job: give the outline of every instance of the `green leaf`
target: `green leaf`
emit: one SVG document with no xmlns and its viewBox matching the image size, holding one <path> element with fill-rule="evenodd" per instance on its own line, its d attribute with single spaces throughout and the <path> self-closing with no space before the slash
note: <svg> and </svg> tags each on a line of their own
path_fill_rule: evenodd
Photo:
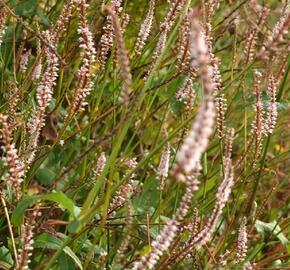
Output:
<svg viewBox="0 0 290 270">
<path fill-rule="evenodd" d="M 47 167 L 43 165 L 41 165 L 39 169 L 36 172 L 36 177 L 39 181 L 40 183 L 44 185 L 48 185 L 52 184 L 52 183 L 55 178 L 55 173 Z"/>
<path fill-rule="evenodd" d="M 38 196 L 34 195 L 30 196 L 28 196 L 23 198 L 18 204 L 16 208 L 13 212 L 12 216 L 11 221 L 15 226 L 18 226 L 22 224 L 25 211 L 29 206 L 33 205 L 33 204 L 37 199 Z"/>
<path fill-rule="evenodd" d="M 279 239 L 281 243 L 285 245 L 289 243 L 289 241 L 284 235 L 280 227 L 277 223 L 277 221 L 273 221 L 269 223 L 266 223 L 259 220 L 257 220 L 255 226 L 258 232 L 265 236 L 265 235 L 269 235 L 271 234 L 275 236 Z"/>
<path fill-rule="evenodd" d="M 36 13 L 40 19 L 41 23 L 48 27 L 50 26 L 50 22 L 48 17 L 44 15 L 41 9 L 39 7 L 36 11 Z"/>
<path fill-rule="evenodd" d="M 37 4 L 37 0 L 29 0 L 27 1 L 21 1 L 21 3 L 17 6 L 16 10 L 16 14 L 19 15 L 23 16 L 32 17 L 34 15 L 35 15 Z"/>
<path fill-rule="evenodd" d="M 24 197 L 18 204 L 12 215 L 12 216 L 11 220 L 14 225 L 17 226 L 21 225 L 24 217 L 25 211 L 28 207 L 34 204 L 37 200 L 41 200 L 44 201 L 46 200 L 58 203 L 60 206 L 69 211 L 71 219 L 75 218 L 78 214 L 79 212 L 79 208 L 74 205 L 73 201 L 64 194 L 65 193 L 59 192 L 55 192 L 57 193 L 53 193 L 41 195 L 36 195 Z"/>
<path fill-rule="evenodd" d="M 50 249 L 52 249 L 56 250 L 61 248 L 63 244 L 63 241 L 47 233 L 43 233 L 37 237 L 35 242 L 34 245 L 35 248 Z M 63 252 L 69 256 L 75 263 L 79 268 L 79 269 L 83 269 L 81 262 L 75 253 L 67 246 L 63 248 Z"/>
<path fill-rule="evenodd" d="M 0 269 L 2 269 L 1 267 L 3 267 L 3 269 L 9 269 L 10 269 L 13 264 L 13 260 L 10 252 L 9 249 L 4 246 L 1 246 L 0 248 Z"/>
</svg>

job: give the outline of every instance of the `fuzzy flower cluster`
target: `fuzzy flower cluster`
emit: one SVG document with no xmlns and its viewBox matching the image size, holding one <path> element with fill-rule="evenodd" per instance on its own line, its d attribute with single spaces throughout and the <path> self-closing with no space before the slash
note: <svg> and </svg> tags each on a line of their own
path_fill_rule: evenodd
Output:
<svg viewBox="0 0 290 270">
<path fill-rule="evenodd" d="M 39 80 L 41 75 L 42 67 L 42 65 L 40 61 L 35 67 L 35 68 L 32 75 L 33 80 Z"/>
<path fill-rule="evenodd" d="M 199 69 L 199 73 L 202 83 L 204 95 L 203 103 L 200 108 L 192 128 L 188 136 L 177 154 L 177 160 L 173 170 L 173 175 L 176 179 L 184 181 L 186 185 L 186 191 L 182 198 L 179 206 L 174 216 L 170 219 L 152 244 L 152 251 L 147 255 L 142 257 L 141 260 L 135 263 L 133 269 L 136 270 L 147 269 L 145 268 L 153 269 L 161 256 L 167 250 L 174 239 L 178 231 L 178 227 L 185 217 L 189 209 L 194 192 L 198 189 L 199 183 L 197 179 L 200 169 L 200 159 L 208 144 L 208 138 L 211 134 L 214 121 L 214 106 L 212 98 L 212 93 L 214 89 L 214 85 L 211 80 L 212 70 L 205 39 L 200 27 L 199 23 L 195 18 L 196 13 L 193 10 L 190 14 L 191 19 L 191 30 L 189 39 L 190 45 L 190 52 L 194 62 Z M 228 189 L 224 188 L 219 194 L 225 190 L 225 198 L 219 198 L 219 206 L 221 207 L 228 196 Z"/>
<path fill-rule="evenodd" d="M 169 2 L 169 10 L 160 26 L 161 30 L 162 31 L 166 30 L 168 32 L 171 28 L 175 22 L 178 14 L 186 3 L 186 0 L 176 0 L 171 2 Z"/>
<path fill-rule="evenodd" d="M 186 176 L 186 180 L 185 181 L 186 185 L 186 189 L 184 194 L 181 200 L 179 207 L 176 212 L 175 217 L 176 220 L 180 222 L 183 221 L 183 220 L 188 212 L 189 208 L 191 204 L 191 200 L 195 191 L 197 191 L 199 187 L 200 181 L 199 183 L 198 177 L 200 173 L 201 167 L 200 163 L 198 163 L 192 173 Z"/>
<path fill-rule="evenodd" d="M 25 49 L 21 56 L 20 63 L 20 71 L 23 73 L 25 73 L 27 69 L 29 61 L 29 58 L 31 54 L 31 49 L 26 50 L 25 52 Z"/>
<path fill-rule="evenodd" d="M 197 179 L 201 166 L 198 164 L 195 171 L 189 176 L 187 176 L 186 184 L 187 184 L 186 190 L 184 195 L 177 210 L 175 215 L 167 222 L 162 230 L 156 238 L 151 244 L 152 250 L 148 255 L 144 256 L 137 262 L 133 265 L 133 270 L 140 270 L 148 268 L 149 269 L 153 269 L 162 255 L 169 247 L 173 241 L 176 235 L 179 230 L 181 223 L 188 212 L 194 192 L 198 189 L 199 183 Z"/>
<path fill-rule="evenodd" d="M 246 263 L 244 264 L 242 269 L 245 270 L 252 270 L 256 269 L 254 262 L 253 264 L 247 261 L 248 262 L 244 262 Z"/>
<path fill-rule="evenodd" d="M 212 31 L 212 22 L 211 24 L 212 17 L 217 9 L 218 9 L 220 4 L 220 0 L 210 0 L 205 3 L 205 32 L 207 36 L 210 36 Z"/>
<path fill-rule="evenodd" d="M 192 103 L 191 98 L 194 99 L 193 83 L 193 78 L 189 76 L 185 79 L 185 81 L 184 82 L 180 88 L 176 93 L 175 96 L 177 100 L 186 104 L 191 103 Z M 193 94 L 193 98 L 192 96 Z"/>
<path fill-rule="evenodd" d="M 93 36 L 90 30 L 86 17 L 86 10 L 88 6 L 85 0 L 81 0 L 79 5 L 77 7 L 79 14 L 80 19 L 79 26 L 77 31 L 80 36 L 79 41 L 80 45 L 79 46 L 82 50 L 81 54 L 82 60 L 82 64 L 78 72 L 78 78 L 75 92 L 74 92 L 72 104 L 69 116 L 78 111 L 84 111 L 84 107 L 87 105 L 86 98 L 90 93 L 92 89 L 93 84 L 92 79 L 93 79 L 93 75 L 90 69 L 95 65 L 96 61 L 96 52 L 93 40 Z"/>
<path fill-rule="evenodd" d="M 215 97 L 215 100 L 214 100 L 216 108 L 217 114 L 217 130 L 218 136 L 220 139 L 224 137 L 225 129 L 225 115 L 227 108 L 227 103 L 225 99 L 224 94 L 220 94 L 219 96 Z"/>
<path fill-rule="evenodd" d="M 47 60 L 47 66 L 39 85 L 37 88 L 36 92 L 37 106 L 31 117 L 28 122 L 28 129 L 30 136 L 29 143 L 28 147 L 29 155 L 26 159 L 27 164 L 30 164 L 33 160 L 41 130 L 45 123 L 46 110 L 52 98 L 54 88 L 56 84 L 57 75 L 58 69 L 58 58 L 55 54 L 49 47 L 45 47 L 45 51 Z M 45 31 L 44 35 L 45 35 L 47 40 L 49 44 L 55 48 L 52 43 L 52 39 L 51 35 L 49 31 Z"/>
<path fill-rule="evenodd" d="M 116 195 L 110 204 L 109 213 L 111 214 L 108 216 L 112 217 L 115 216 L 116 212 L 117 209 L 122 206 L 137 192 L 138 186 L 138 182 L 134 180 L 135 178 L 135 174 L 132 174 L 128 182 L 121 186 Z M 138 164 L 135 158 L 131 159 L 125 164 L 128 169 L 133 170 L 137 165 Z"/>
<path fill-rule="evenodd" d="M 246 227 L 246 218 L 244 218 L 240 226 L 238 236 L 238 243 L 236 253 L 236 258 L 238 263 L 244 261 L 247 253 L 247 243 L 248 239 Z"/>
<path fill-rule="evenodd" d="M 145 256 L 141 258 L 141 261 L 137 264 L 134 265 L 133 270 L 142 270 L 147 268 L 150 269 L 154 269 L 154 267 L 157 263 L 159 259 L 162 255 L 165 250 L 167 250 L 175 237 L 178 230 L 178 224 L 176 220 L 172 219 L 166 223 L 166 224 L 161 232 L 157 237 L 155 241 L 153 241 L 151 246 L 152 250 L 149 257 Z"/>
<path fill-rule="evenodd" d="M 217 222 L 227 201 L 228 201 L 234 182 L 233 167 L 230 159 L 226 161 L 227 165 L 227 168 L 226 166 L 225 171 L 224 178 L 218 189 L 216 196 L 216 203 L 212 214 L 210 218 L 206 223 L 202 230 L 196 235 L 192 241 L 192 245 L 198 248 L 207 243 L 211 238 L 213 232 L 215 228 Z"/>
<path fill-rule="evenodd" d="M 254 143 L 255 147 L 254 158 L 254 167 L 256 164 L 256 162 L 261 152 L 261 148 L 263 136 L 265 134 L 264 111 L 264 107 L 261 98 L 261 81 L 262 75 L 260 72 L 256 71 L 254 73 L 254 83 L 255 95 L 256 101 L 254 105 L 255 117 L 252 123 L 252 132 L 254 136 Z"/>
<path fill-rule="evenodd" d="M 177 1 L 169 2 L 169 10 L 160 26 L 160 35 L 154 52 L 152 58 L 152 62 L 150 67 L 147 73 L 147 75 L 151 73 L 153 67 L 157 60 L 161 55 L 165 47 L 167 39 L 168 34 L 176 20 L 178 14 L 187 1 L 184 0 L 175 0 Z"/>
<path fill-rule="evenodd" d="M 230 253 L 229 249 L 228 251 L 227 249 L 224 253 L 219 256 L 219 265 L 224 268 L 225 267 L 227 266 L 228 262 L 228 260 L 227 260 Z"/>
<path fill-rule="evenodd" d="M 212 26 L 212 17 L 217 9 L 219 8 L 220 2 L 219 0 L 209 0 L 205 5 L 205 22 L 204 29 L 202 29 L 202 35 L 204 35 L 204 37 L 209 55 L 212 68 L 212 79 L 214 86 L 214 90 L 213 92 L 214 96 L 218 95 L 222 88 L 222 80 L 220 72 L 220 60 L 214 55 L 213 50 Z"/>
<path fill-rule="evenodd" d="M 136 42 L 135 46 L 135 50 L 136 54 L 140 55 L 150 33 L 154 16 L 155 6 L 155 0 L 150 0 L 149 5 L 149 9 L 144 21 L 141 26 Z"/>
<path fill-rule="evenodd" d="M 227 152 L 225 156 L 224 162 L 225 166 L 224 178 L 217 191 L 216 198 L 216 203 L 213 211 L 209 219 L 203 228 L 199 233 L 195 235 L 191 241 L 191 245 L 197 248 L 199 248 L 210 240 L 218 219 L 222 213 L 223 208 L 228 200 L 234 183 L 234 179 L 233 168 L 231 158 L 231 152 Z M 232 144 L 234 134 L 234 130 L 232 129 L 228 132 L 228 136 L 226 140 L 226 144 Z M 233 147 L 228 145 L 225 150 L 230 149 Z"/>
<path fill-rule="evenodd" d="M 0 13 L 0 48 L 3 41 L 3 37 L 5 33 L 6 29 L 5 23 L 8 11 L 7 10 L 5 6 L 4 9 L 3 7 Z"/>
<path fill-rule="evenodd" d="M 203 102 L 197 114 L 196 119 L 188 135 L 180 149 L 180 150 L 177 154 L 177 161 L 173 169 L 173 176 L 180 181 L 185 181 L 184 175 L 187 174 L 193 170 L 200 159 L 208 144 L 209 136 L 211 135 L 215 117 L 214 103 L 213 101 L 212 94 L 214 90 L 214 85 L 212 78 L 213 71 L 210 62 L 210 58 L 205 39 L 198 21 L 192 19 L 190 37 L 190 50 L 194 63 L 199 69 L 199 73 L 202 84 L 204 96 L 203 98 Z M 194 18 L 194 12 L 192 12 Z"/>
<path fill-rule="evenodd" d="M 271 35 L 268 38 L 261 49 L 259 53 L 259 56 L 264 59 L 265 59 L 269 58 L 270 54 L 272 54 L 278 51 L 278 45 L 282 42 L 283 42 L 285 38 L 289 31 L 290 21 L 290 9 L 288 6 L 284 14 L 277 23 L 274 28 Z"/>
<path fill-rule="evenodd" d="M 132 230 L 133 218 L 133 208 L 130 202 L 128 200 L 127 203 L 127 217 L 126 222 L 127 226 L 125 228 L 123 233 L 125 234 L 125 235 L 122 240 L 122 242 L 117 251 L 116 250 L 116 255 L 115 260 L 117 263 L 121 263 L 126 260 L 124 255 L 129 245 L 131 237 L 130 232 L 131 228 Z"/>
<path fill-rule="evenodd" d="M 21 270 L 25 270 L 29 269 L 30 258 L 32 255 L 34 239 L 34 230 L 36 225 L 37 217 L 41 216 L 41 212 L 39 210 L 39 205 L 37 204 L 30 212 L 24 224 L 23 226 L 22 224 L 21 241 L 22 246 L 18 251 L 18 255 L 17 259 L 18 263 L 18 269 Z"/>
<path fill-rule="evenodd" d="M 255 48 L 258 36 L 258 34 L 261 28 L 264 24 L 267 17 L 269 15 L 270 9 L 265 6 L 259 12 L 259 17 L 254 28 L 250 29 L 248 33 L 247 32 L 246 45 L 244 50 L 245 58 L 245 62 L 246 64 L 250 63 L 253 59 L 255 52 Z"/>
<path fill-rule="evenodd" d="M 177 179 L 181 181 L 185 181 L 184 173 L 185 175 L 191 172 L 199 161 L 208 144 L 209 137 L 212 132 L 212 126 L 213 128 L 215 114 L 214 109 L 214 103 L 210 100 L 202 105 L 197 114 L 196 119 L 188 135 L 180 149 L 177 155 L 177 162 L 174 168 L 174 175 Z"/>
<path fill-rule="evenodd" d="M 278 84 L 273 75 L 270 75 L 268 83 L 267 92 L 268 96 L 270 97 L 270 101 L 268 106 L 267 109 L 266 120 L 265 118 L 266 124 L 266 132 L 271 133 L 272 133 L 275 127 L 277 120 L 278 114 L 278 110 L 276 100 L 276 96 L 277 88 Z"/>
<path fill-rule="evenodd" d="M 160 183 L 160 190 L 163 190 L 164 186 L 164 179 L 168 177 L 169 164 L 170 160 L 170 144 L 167 142 L 164 147 L 162 152 L 158 168 L 157 173 L 159 177 Z"/>
<path fill-rule="evenodd" d="M 197 234 L 199 229 L 200 223 L 199 212 L 197 208 L 196 207 L 193 209 L 192 218 L 189 224 L 187 225 L 185 229 L 188 231 L 190 231 L 191 235 L 193 236 Z"/>
<path fill-rule="evenodd" d="M 63 33 L 67 30 L 67 26 L 70 18 L 71 18 L 74 7 L 75 9 L 76 4 L 79 4 L 80 0 L 71 0 L 67 1 L 62 10 L 62 12 L 59 16 L 57 21 L 54 27 L 54 37 L 53 35 L 54 44 L 58 43 L 59 40 Z"/>
<path fill-rule="evenodd" d="M 213 70 L 213 74 L 214 92 L 214 96 L 215 96 L 219 95 L 222 89 L 222 79 L 220 71 L 220 62 L 219 58 L 218 58 L 212 53 L 210 53 L 211 63 Z"/>
<path fill-rule="evenodd" d="M 97 161 L 95 168 L 93 169 L 94 179 L 95 179 L 99 176 L 100 176 L 103 171 L 106 164 L 107 160 L 106 156 L 104 152 L 103 151 Z"/>
<path fill-rule="evenodd" d="M 182 71 L 186 71 L 190 70 L 190 64 L 191 58 L 189 50 L 189 41 L 190 23 L 189 19 L 188 14 L 187 14 L 180 25 L 178 39 L 178 46 L 177 59 L 179 63 L 179 66 Z"/>
<path fill-rule="evenodd" d="M 9 185 L 13 186 L 15 194 L 17 200 L 19 200 L 21 196 L 21 184 L 23 180 L 24 172 L 24 167 L 22 163 L 19 158 L 17 151 L 13 142 L 11 141 L 13 140 L 12 131 L 8 122 L 8 117 L 4 115 L 0 114 L 0 141 L 3 145 L 2 148 L 5 154 L 5 158 L 3 158 L 6 166 L 8 167 L 8 176 L 7 181 Z"/>
<path fill-rule="evenodd" d="M 126 105 L 129 103 L 130 94 L 132 91 L 132 78 L 129 59 L 128 52 L 125 46 L 125 42 L 123 36 L 123 32 L 119 19 L 118 15 L 115 11 L 113 7 L 109 8 L 108 9 L 108 13 L 109 12 L 113 27 L 113 30 L 116 42 L 117 52 L 117 58 L 120 69 L 120 74 L 123 82 L 122 86 L 121 99 Z"/>
<path fill-rule="evenodd" d="M 98 62 L 100 66 L 100 68 L 102 71 L 105 67 L 108 56 L 111 49 L 113 45 L 114 35 L 114 31 L 112 19 L 111 15 L 110 14 L 106 17 L 106 21 L 103 27 L 103 33 L 100 40 L 99 49 L 100 47 L 98 58 Z M 111 4 L 112 9 L 113 9 L 118 16 L 121 12 L 122 10 L 121 3 L 122 5 L 122 0 L 113 0 Z"/>
<path fill-rule="evenodd" d="M 42 65 L 41 48 L 41 42 L 38 38 L 37 41 L 36 47 L 37 46 L 36 50 L 37 54 L 35 66 L 33 71 L 32 78 L 34 81 L 38 81 L 40 78 L 42 69 Z M 37 23 L 37 29 L 39 33 L 39 26 Z"/>
<path fill-rule="evenodd" d="M 229 128 L 227 131 L 226 137 L 225 141 L 226 141 L 224 153 L 224 161 L 223 161 L 225 168 L 227 165 L 227 161 L 231 159 L 232 151 L 233 147 L 234 133 L 235 132 L 233 128 Z"/>
<path fill-rule="evenodd" d="M 8 84 L 8 106 L 7 110 L 8 122 L 10 129 L 14 130 L 17 125 L 18 124 L 17 119 L 19 115 L 17 111 L 18 110 L 18 106 L 20 99 L 20 92 L 17 86 L 10 82 Z"/>
</svg>

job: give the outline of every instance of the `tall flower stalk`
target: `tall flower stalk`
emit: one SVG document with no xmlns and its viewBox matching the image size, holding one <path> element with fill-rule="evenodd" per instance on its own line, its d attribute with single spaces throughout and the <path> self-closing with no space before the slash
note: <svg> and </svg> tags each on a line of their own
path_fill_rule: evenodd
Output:
<svg viewBox="0 0 290 270">
<path fill-rule="evenodd" d="M 46 46 L 45 51 L 47 63 L 47 67 L 37 88 L 36 93 L 37 105 L 28 122 L 29 141 L 26 149 L 27 155 L 25 158 L 25 164 L 30 165 L 34 158 L 40 134 L 41 130 L 45 123 L 46 114 L 46 110 L 52 98 L 54 88 L 56 84 L 58 68 L 58 58 L 55 54 L 53 50 Z M 48 43 L 55 49 L 55 44 L 52 43 L 53 40 L 50 32 L 47 30 L 44 34 L 46 37 Z"/>
<path fill-rule="evenodd" d="M 138 36 L 136 42 L 135 46 L 135 50 L 136 54 L 141 55 L 143 47 L 144 47 L 147 40 L 149 36 L 151 29 L 153 21 L 155 8 L 155 0 L 150 0 L 149 5 L 149 9 L 147 14 L 140 28 Z"/>
<path fill-rule="evenodd" d="M 182 198 L 179 206 L 175 214 L 165 225 L 157 237 L 152 243 L 152 250 L 148 255 L 144 256 L 138 261 L 134 265 L 133 269 L 136 270 L 147 269 L 145 268 L 153 269 L 162 255 L 170 246 L 178 232 L 180 223 L 182 222 L 188 212 L 193 194 L 198 189 L 199 183 L 197 179 L 200 170 L 200 166 L 199 162 L 202 154 L 206 149 L 208 142 L 208 138 L 211 134 L 214 121 L 214 109 L 212 97 L 212 93 L 214 88 L 211 78 L 212 70 L 209 64 L 210 61 L 204 37 L 201 33 L 201 28 L 198 21 L 194 18 L 196 14 L 193 10 L 190 14 L 192 18 L 190 37 L 190 51 L 195 63 L 199 69 L 199 73 L 202 83 L 204 96 L 203 99 L 203 103 L 200 108 L 192 128 L 187 138 L 186 138 L 177 155 L 177 160 L 173 170 L 173 177 L 186 183 L 186 191 Z"/>
<path fill-rule="evenodd" d="M 11 127 L 8 122 L 8 117 L 4 115 L 0 114 L 0 142 L 2 143 L 4 152 L 5 154 L 4 161 L 8 169 L 8 174 L 7 183 L 13 187 L 15 195 L 17 202 L 21 196 L 21 184 L 23 180 L 24 172 L 24 168 L 23 164 L 20 159 L 14 144 L 13 141 L 12 131 Z"/>
<path fill-rule="evenodd" d="M 93 40 L 93 36 L 90 30 L 86 17 L 87 13 L 86 8 L 87 10 L 88 5 L 85 0 L 80 0 L 76 10 L 79 12 L 79 18 L 80 20 L 77 32 L 80 36 L 79 41 L 80 45 L 79 46 L 82 50 L 81 54 L 82 60 L 82 64 L 78 72 L 78 78 L 75 91 L 74 90 L 72 105 L 68 116 L 71 117 L 75 113 L 79 111 L 84 111 L 87 104 L 86 98 L 90 93 L 92 89 L 93 85 L 93 81 L 94 76 L 91 70 L 94 66 L 96 62 L 96 52 Z"/>
<path fill-rule="evenodd" d="M 112 7 L 108 9 L 108 13 L 109 12 L 113 27 L 114 34 L 116 41 L 117 51 L 117 55 L 118 63 L 120 67 L 120 74 L 123 81 L 122 88 L 121 96 L 121 100 L 128 106 L 130 94 L 132 91 L 132 78 L 129 59 L 128 52 L 125 46 L 125 42 L 124 41 L 122 28 L 119 20 L 118 15 Z"/>
</svg>

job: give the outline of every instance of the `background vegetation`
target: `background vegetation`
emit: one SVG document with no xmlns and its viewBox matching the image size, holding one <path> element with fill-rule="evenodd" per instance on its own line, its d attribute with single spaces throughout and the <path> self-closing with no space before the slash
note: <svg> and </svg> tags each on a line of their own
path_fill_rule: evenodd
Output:
<svg viewBox="0 0 290 270">
<path fill-rule="evenodd" d="M 197 71 L 192 77 L 191 94 L 186 101 L 177 99 L 177 93 L 191 74 L 187 66 L 184 70 L 178 58 L 181 50 L 181 26 L 189 8 L 194 7 L 197 11 L 196 16 L 203 25 L 207 23 L 206 11 L 211 2 L 215 7 L 210 19 L 213 53 L 219 59 L 222 82 L 221 96 L 225 98 L 227 106 L 222 126 L 225 131 L 228 127 L 235 128 L 232 157 L 234 168 L 234 186 L 209 242 L 197 250 L 194 246 L 184 253 L 185 245 L 192 235 L 204 227 L 215 205 L 217 189 L 222 180 L 224 172 L 223 162 L 226 139 L 218 134 L 218 124 L 215 125 L 208 146 L 201 159 L 200 186 L 193 196 L 189 211 L 182 223 L 173 243 L 154 267 L 154 269 L 290 269 L 289 216 L 290 137 L 289 106 L 289 36 L 286 31 L 289 26 L 289 7 L 285 1 L 221 1 L 219 6 L 213 1 L 184 1 L 172 22 L 163 51 L 154 57 L 158 40 L 164 31 L 161 24 L 175 2 L 157 1 L 151 32 L 140 56 L 134 51 L 135 42 L 149 7 L 148 1 L 123 1 L 119 14 L 125 43 L 121 44 L 116 32 L 103 67 L 100 61 L 102 44 L 101 39 L 107 19 L 109 3 L 96 0 L 89 1 L 85 14 L 74 6 L 71 17 L 61 18 L 66 1 L 0 0 L 3 32 L 0 60 L 0 113 L 9 117 L 0 119 L 2 154 L 3 159 L 0 163 L 1 182 L 0 235 L 0 269 L 9 269 L 34 269 L 132 269 L 134 264 L 142 256 L 150 254 L 151 244 L 166 223 L 174 214 L 185 191 L 185 186 L 170 175 L 178 152 L 191 127 L 203 98 L 202 87 Z M 256 113 L 254 109 L 256 102 L 254 71 L 262 73 L 260 87 L 262 104 L 268 109 L 271 100 L 267 94 L 268 80 L 271 74 L 278 80 L 276 103 L 278 107 L 278 119 L 272 134 L 266 136 L 255 146 L 253 128 Z M 34 149 L 30 130 L 38 124 L 32 116 L 41 109 L 36 98 L 38 88 L 49 63 L 46 50 L 56 53 L 59 63 L 53 94 L 48 107 L 44 108 L 45 121 Z M 85 98 L 87 102 L 82 112 L 73 108 L 81 75 L 79 71 L 85 58 L 78 30 L 83 15 L 87 19 L 96 53 L 96 61 L 90 58 L 88 73 L 93 84 Z M 5 118 L 8 122 L 12 142 L 15 146 L 24 171 L 20 191 L 13 187 L 5 143 Z M 268 48 L 264 54 L 271 53 L 265 61 L 259 53 L 275 25 L 288 10 L 288 18 L 284 38 L 279 41 L 279 50 L 274 53 Z M 56 51 L 49 47 L 42 33 L 49 28 L 52 35 L 56 33 L 58 19 L 67 24 L 56 43 L 52 43 Z M 162 154 L 170 149 L 168 177 L 161 177 L 159 164 Z M 239 233 L 244 222 L 247 230 L 245 255 L 241 255 Z M 249 60 L 247 56 L 248 37 L 258 27 Z M 260 11 L 265 4 L 270 10 L 265 22 L 259 25 Z M 127 48 L 132 79 L 131 83 L 126 64 L 126 51 L 121 50 L 122 44 Z M 43 63 L 40 78 L 32 78 L 38 62 Z M 25 230 L 31 234 L 32 241 L 25 242 Z M 130 18 L 126 27 L 126 13 Z M 31 163 L 27 157 L 32 153 Z M 243 257 L 239 262 L 237 253 Z M 164 188 L 159 184 L 164 180 Z"/>
</svg>

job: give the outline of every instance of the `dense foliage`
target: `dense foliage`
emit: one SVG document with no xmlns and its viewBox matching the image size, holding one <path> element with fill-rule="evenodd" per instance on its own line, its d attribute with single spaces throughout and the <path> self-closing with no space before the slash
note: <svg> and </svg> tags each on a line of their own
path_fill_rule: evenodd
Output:
<svg viewBox="0 0 290 270">
<path fill-rule="evenodd" d="M 158 1 L 46 0 L 0 0 L 0 7 L 0 181 L 0 269 L 70 269 L 290 269 L 289 216 L 290 205 L 289 82 L 289 44 L 290 8 L 286 1 L 248 1 L 188 0 Z"/>
</svg>

